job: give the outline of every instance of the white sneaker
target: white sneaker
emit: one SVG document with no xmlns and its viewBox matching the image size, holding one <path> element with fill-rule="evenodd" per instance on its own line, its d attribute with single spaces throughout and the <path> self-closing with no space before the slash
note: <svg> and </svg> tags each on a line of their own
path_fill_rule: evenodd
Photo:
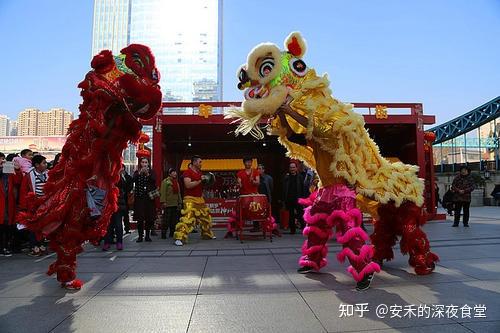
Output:
<svg viewBox="0 0 500 333">
<path fill-rule="evenodd" d="M 216 236 L 213 236 L 212 239 L 216 239 Z"/>
<path fill-rule="evenodd" d="M 173 243 L 177 246 L 183 246 L 183 244 L 181 240 L 177 240 Z"/>
</svg>

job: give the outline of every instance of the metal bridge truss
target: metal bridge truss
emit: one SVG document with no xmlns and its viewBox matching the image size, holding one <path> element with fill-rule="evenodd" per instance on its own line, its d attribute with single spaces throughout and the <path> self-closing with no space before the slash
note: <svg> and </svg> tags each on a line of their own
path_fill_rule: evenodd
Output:
<svg viewBox="0 0 500 333">
<path fill-rule="evenodd" d="M 455 138 L 466 133 L 478 128 L 483 125 L 499 117 L 500 115 L 500 95 L 494 99 L 461 116 L 431 129 L 429 130 L 436 134 L 436 139 L 433 144 L 436 145 Z M 494 142 L 498 145 L 498 142 Z"/>
</svg>

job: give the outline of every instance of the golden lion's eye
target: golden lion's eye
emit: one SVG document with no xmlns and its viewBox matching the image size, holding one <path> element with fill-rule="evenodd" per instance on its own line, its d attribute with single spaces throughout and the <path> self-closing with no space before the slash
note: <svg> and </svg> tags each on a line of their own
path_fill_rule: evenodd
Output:
<svg viewBox="0 0 500 333">
<path fill-rule="evenodd" d="M 305 75 L 307 72 L 307 67 L 305 63 L 302 59 L 295 58 L 291 58 L 289 64 L 292 71 L 292 72 L 301 77 Z"/>
<path fill-rule="evenodd" d="M 272 58 L 265 58 L 262 62 L 259 68 L 259 76 L 263 78 L 270 74 L 273 69 L 275 65 L 274 59 Z"/>
</svg>

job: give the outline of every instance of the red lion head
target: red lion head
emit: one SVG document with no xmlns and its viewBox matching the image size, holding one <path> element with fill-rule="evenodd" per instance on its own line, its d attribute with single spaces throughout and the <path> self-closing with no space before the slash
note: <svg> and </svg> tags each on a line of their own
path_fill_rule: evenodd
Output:
<svg viewBox="0 0 500 333">
<path fill-rule="evenodd" d="M 154 57 L 150 49 L 146 46 L 138 44 L 131 44 L 121 50 L 120 54 L 116 56 L 112 55 L 111 51 L 107 50 L 102 51 L 92 59 L 91 65 L 94 70 L 87 74 L 86 79 L 79 84 L 79 87 L 83 89 L 82 95 L 85 99 L 87 93 L 104 92 L 107 99 L 116 106 L 108 109 L 113 110 L 116 116 L 116 110 L 120 110 L 122 116 L 132 116 L 135 120 L 140 119 L 146 120 L 151 118 L 157 113 L 161 106 L 162 96 L 159 84 L 160 75 L 156 67 Z"/>
</svg>

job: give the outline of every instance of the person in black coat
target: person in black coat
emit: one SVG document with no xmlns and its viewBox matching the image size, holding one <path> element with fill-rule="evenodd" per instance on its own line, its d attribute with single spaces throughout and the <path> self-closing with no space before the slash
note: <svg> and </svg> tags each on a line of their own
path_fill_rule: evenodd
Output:
<svg viewBox="0 0 500 333">
<path fill-rule="evenodd" d="M 156 189 L 156 179 L 152 169 L 149 165 L 149 160 L 145 158 L 141 158 L 139 164 L 138 170 L 136 170 L 133 177 L 134 183 L 134 218 L 137 222 L 138 238 L 136 242 L 142 242 L 143 238 L 147 242 L 151 242 L 150 234 L 156 215 L 156 210 L 155 201 L 149 195 L 150 192 Z M 145 238 L 144 235 L 144 230 L 145 232 Z"/>
<path fill-rule="evenodd" d="M 469 209 L 471 201 L 471 194 L 475 187 L 475 182 L 471 175 L 471 170 L 466 166 L 462 166 L 460 169 L 460 173 L 454 178 L 451 189 L 454 193 L 454 204 L 455 208 L 454 215 L 454 222 L 453 227 L 458 227 L 462 208 L 463 208 L 463 223 L 464 227 L 469 227 Z"/>
<path fill-rule="evenodd" d="M 304 179 L 302 175 L 298 173 L 298 170 L 296 162 L 291 162 L 289 165 L 289 173 L 285 176 L 283 184 L 283 202 L 286 208 L 289 212 L 289 220 L 290 234 L 296 234 L 296 227 L 295 220 L 298 220 L 302 229 L 304 228 L 303 211 L 302 206 L 298 202 L 298 198 L 304 198 L 306 194 L 304 187 Z"/>
</svg>

